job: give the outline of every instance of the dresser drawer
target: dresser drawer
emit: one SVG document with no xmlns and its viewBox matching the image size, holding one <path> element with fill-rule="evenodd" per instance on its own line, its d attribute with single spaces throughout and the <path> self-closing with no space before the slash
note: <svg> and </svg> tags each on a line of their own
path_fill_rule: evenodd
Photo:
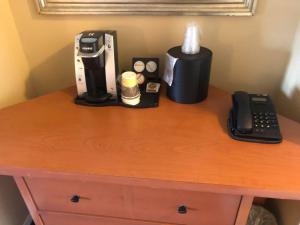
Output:
<svg viewBox="0 0 300 225">
<path fill-rule="evenodd" d="M 204 225 L 233 225 L 238 211 L 241 196 L 218 194 L 199 192 L 149 188 L 115 184 L 77 181 L 68 181 L 56 179 L 44 179 L 28 178 L 26 181 L 35 202 L 39 210 L 93 215 L 108 216 L 131 219 L 135 219 L 159 222 L 179 224 Z M 73 197 L 80 196 L 79 200 Z"/>
<path fill-rule="evenodd" d="M 146 221 L 141 221 L 125 219 L 116 218 L 108 217 L 93 216 L 79 215 L 74 214 L 54 213 L 50 213 L 46 212 L 41 214 L 42 219 L 44 223 L 44 225 L 170 225 L 172 224 L 150 222 Z"/>
<path fill-rule="evenodd" d="M 45 213 L 41 213 L 41 216 L 44 223 L 44 225 L 170 225 L 172 224 L 162 223 L 157 223 L 145 221 L 134 220 L 115 218 L 111 217 L 97 216 L 75 215 L 77 214 L 55 213 L 43 212 Z"/>
</svg>

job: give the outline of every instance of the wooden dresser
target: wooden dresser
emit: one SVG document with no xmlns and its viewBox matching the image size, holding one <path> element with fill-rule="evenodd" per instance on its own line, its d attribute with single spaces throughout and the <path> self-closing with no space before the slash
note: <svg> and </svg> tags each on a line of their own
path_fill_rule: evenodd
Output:
<svg viewBox="0 0 300 225">
<path fill-rule="evenodd" d="M 0 111 L 0 174 L 13 176 L 34 220 L 37 225 L 183 225 L 245 225 L 254 196 L 294 199 L 300 199 L 300 125 L 279 115 L 282 133 L 284 138 L 283 143 L 276 145 L 259 144 L 234 141 L 227 135 L 226 124 L 231 102 L 229 94 L 211 86 L 208 99 L 202 103 L 190 105 L 175 104 L 162 94 L 159 107 L 150 109 L 131 109 L 119 107 L 89 108 L 73 104 L 74 88 L 56 92 Z"/>
</svg>

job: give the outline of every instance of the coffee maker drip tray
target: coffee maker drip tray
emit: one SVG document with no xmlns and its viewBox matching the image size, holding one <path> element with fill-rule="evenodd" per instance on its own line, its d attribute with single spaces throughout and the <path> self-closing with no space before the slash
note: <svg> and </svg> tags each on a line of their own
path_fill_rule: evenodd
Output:
<svg viewBox="0 0 300 225">
<path fill-rule="evenodd" d="M 90 106 L 98 107 L 111 106 L 121 106 L 131 108 L 149 108 L 158 107 L 159 105 L 159 100 L 160 92 L 154 93 L 147 93 L 145 89 L 141 89 L 140 92 L 141 92 L 140 103 L 136 105 L 128 105 L 123 103 L 120 95 L 117 99 L 115 99 L 111 98 L 111 96 L 106 99 L 99 99 L 97 102 L 97 99 L 90 99 L 85 97 L 85 95 L 81 96 L 77 96 L 74 100 L 75 103 L 79 105 Z"/>
</svg>

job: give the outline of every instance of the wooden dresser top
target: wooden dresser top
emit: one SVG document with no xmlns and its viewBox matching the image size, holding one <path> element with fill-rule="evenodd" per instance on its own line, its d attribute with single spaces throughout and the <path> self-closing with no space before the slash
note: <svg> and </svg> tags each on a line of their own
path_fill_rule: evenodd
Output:
<svg viewBox="0 0 300 225">
<path fill-rule="evenodd" d="M 284 139 L 282 143 L 276 145 L 241 142 L 233 140 L 228 136 L 226 126 L 228 113 L 231 106 L 231 99 L 229 94 L 211 86 L 208 99 L 201 103 L 189 105 L 177 104 L 171 101 L 162 93 L 159 108 L 143 109 L 133 109 L 118 107 L 93 108 L 75 105 L 73 99 L 75 92 L 73 88 L 57 92 L 1 110 L 0 115 L 0 174 L 15 175 L 29 175 L 41 173 L 70 174 L 101 176 L 181 182 L 195 184 L 218 185 L 231 188 L 246 193 L 264 196 L 273 196 L 285 198 L 300 198 L 300 124 L 279 116 L 281 129 Z"/>
</svg>

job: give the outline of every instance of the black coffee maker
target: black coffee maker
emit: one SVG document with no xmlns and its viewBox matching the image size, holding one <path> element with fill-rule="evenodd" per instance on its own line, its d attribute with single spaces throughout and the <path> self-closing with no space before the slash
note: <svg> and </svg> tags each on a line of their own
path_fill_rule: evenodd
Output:
<svg viewBox="0 0 300 225">
<path fill-rule="evenodd" d="M 76 82 L 78 95 L 75 100 L 75 103 L 83 105 L 89 105 L 94 106 L 106 104 L 111 104 L 118 101 L 117 83 L 116 85 L 118 71 L 117 38 L 116 31 L 86 31 L 77 35 L 75 39 L 75 64 Z"/>
</svg>

